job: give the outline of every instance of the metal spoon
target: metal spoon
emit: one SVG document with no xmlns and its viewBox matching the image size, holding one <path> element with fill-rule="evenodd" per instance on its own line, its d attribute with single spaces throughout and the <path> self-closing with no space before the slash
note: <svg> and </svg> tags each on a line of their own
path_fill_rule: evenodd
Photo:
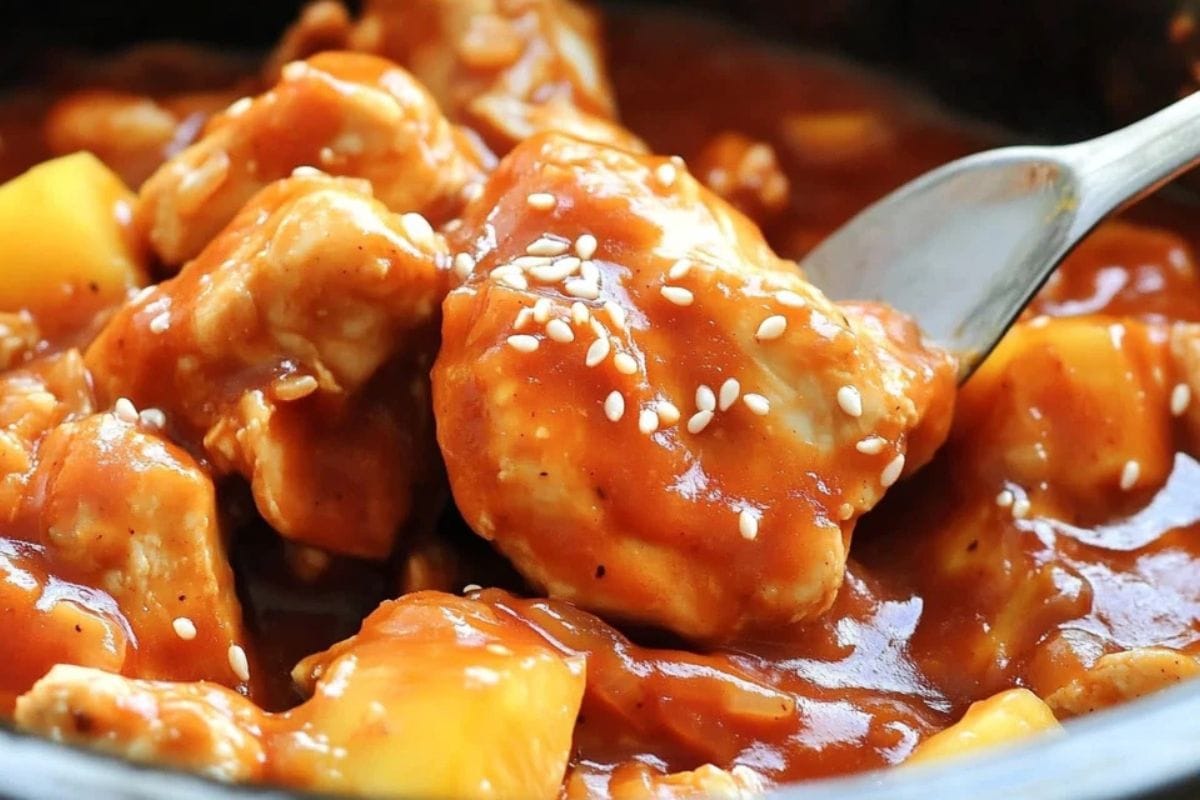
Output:
<svg viewBox="0 0 1200 800">
<path fill-rule="evenodd" d="M 960 356 L 960 382 L 982 361 L 1066 254 L 1105 216 L 1149 193 L 1200 161 L 1200 93 L 1196 93 L 1130 126 L 1089 141 L 1058 147 L 1023 146 L 987 151 L 949 163 L 909 183 L 866 209 L 811 252 L 801 263 L 810 280 L 833 299 L 881 300 L 915 317 L 928 337 Z"/>
</svg>

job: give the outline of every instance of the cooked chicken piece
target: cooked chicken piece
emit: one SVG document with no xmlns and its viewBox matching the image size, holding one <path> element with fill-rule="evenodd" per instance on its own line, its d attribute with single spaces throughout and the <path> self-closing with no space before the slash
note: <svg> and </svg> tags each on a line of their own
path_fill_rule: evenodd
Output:
<svg viewBox="0 0 1200 800">
<path fill-rule="evenodd" d="M 450 274 L 444 242 L 418 214 L 395 215 L 370 196 L 366 182 L 309 174 L 273 184 L 254 198 L 215 242 L 177 276 L 146 292 L 115 315 L 86 354 L 99 393 L 108 403 L 121 396 L 165 411 L 173 432 L 205 451 L 220 472 L 237 472 L 249 478 L 260 513 L 284 536 L 334 551 L 372 557 L 386 556 L 421 484 L 437 479 L 426 375 L 436 339 L 436 314 Z"/>
<path fill-rule="evenodd" d="M 280 82 L 282 69 L 290 62 L 306 58 L 322 52 L 347 49 L 353 26 L 348 9 L 338 0 L 315 0 L 306 5 L 295 22 L 286 29 L 271 53 L 262 71 L 264 81 L 269 85 Z"/>
<path fill-rule="evenodd" d="M 1058 717 L 1065 718 L 1084 714 L 1110 707 L 1160 690 L 1200 675 L 1200 664 L 1195 657 L 1168 649 L 1151 647 L 1134 649 L 1102 656 L 1087 672 L 1048 696 L 1045 701 Z"/>
<path fill-rule="evenodd" d="M 631 131 L 611 119 L 582 111 L 569 103 L 561 100 L 544 103 L 532 103 L 501 94 L 490 94 L 477 98 L 471 105 L 470 124 L 496 152 L 506 152 L 523 140 L 543 131 L 555 131 L 588 141 L 612 146 L 638 153 L 649 153 L 647 145 Z"/>
<path fill-rule="evenodd" d="M 17 723 L 23 729 L 98 748 L 138 760 L 175 765 L 225 779 L 256 777 L 301 788 L 364 796 L 557 798 L 569 754 L 572 730 L 584 686 L 584 660 L 556 652 L 527 627 L 474 601 L 425 591 L 386 603 L 364 621 L 361 633 L 298 665 L 295 676 L 311 697 L 295 709 L 279 715 L 265 715 L 244 698 L 220 687 L 125 680 L 93 670 L 58 668 L 18 702 Z"/>
<path fill-rule="evenodd" d="M 58 578 L 101 590 L 115 600 L 134 634 L 135 657 L 124 671 L 140 677 L 185 680 L 210 680 L 245 688 L 248 682 L 230 665 L 229 650 L 244 643 L 240 609 L 221 537 L 215 493 L 211 479 L 188 454 L 139 422 L 130 410 L 124 409 L 62 424 L 46 435 L 37 452 L 37 464 L 28 478 L 28 492 L 14 528 L 28 531 L 46 550 L 48 569 Z"/>
<path fill-rule="evenodd" d="M 573 772 L 564 788 L 564 800 L 598 800 L 603 797 L 615 800 L 750 800 L 765 796 L 767 785 L 761 776 L 748 767 L 738 766 L 726 771 L 708 763 L 690 771 L 663 774 L 642 763 L 633 763 L 619 768 L 608 775 L 592 776 L 580 771 Z"/>
<path fill-rule="evenodd" d="M 498 0 L 368 0 L 353 46 L 382 54 L 406 66 L 432 93 L 451 118 L 475 128 L 500 152 L 506 152 L 527 135 L 526 125 L 554 125 L 536 130 L 564 130 L 556 126 L 566 119 L 576 135 L 586 128 L 609 134 L 620 130 L 603 121 L 615 118 L 615 104 L 603 64 L 599 21 L 594 13 L 571 0 L 533 0 L 517 3 Z M 521 106 L 547 106 L 555 111 L 521 110 Z"/>
<path fill-rule="evenodd" d="M 40 331 L 31 314 L 27 310 L 18 312 L 0 312 L 0 372 L 11 369 L 30 357 L 41 339 Z"/>
<path fill-rule="evenodd" d="M 906 763 L 923 763 L 958 757 L 984 749 L 1019 742 L 1039 733 L 1062 730 L 1049 706 L 1027 689 L 1010 689 L 971 705 L 961 720 L 921 743 Z"/>
<path fill-rule="evenodd" d="M 397 212 L 418 212 L 439 223 L 457 212 L 467 187 L 481 180 L 482 170 L 491 158 L 466 134 L 448 124 L 427 92 L 406 72 L 385 59 L 354 53 L 325 53 L 284 67 L 279 85 L 256 98 L 237 101 L 212 121 L 202 138 L 159 169 L 142 187 L 137 214 L 160 258 L 169 265 L 179 265 L 197 255 L 257 191 L 301 166 L 318 166 L 329 173 L 369 179 L 379 200 Z"/>
<path fill-rule="evenodd" d="M 640 156 L 554 134 L 542 134 L 519 146 L 501 163 L 455 234 L 456 266 L 476 266 L 467 282 L 444 302 L 443 345 L 432 375 L 439 439 L 457 504 L 473 529 L 509 556 L 525 577 L 555 596 L 625 618 L 654 623 L 692 637 L 714 639 L 812 617 L 829 607 L 840 583 L 854 518 L 872 507 L 906 467 L 908 440 L 932 409 L 950 409 L 955 371 L 951 357 L 924 347 L 913 324 L 893 313 L 865 306 L 837 308 L 772 252 L 751 223 L 697 183 L 673 160 Z M 945 428 L 925 428 L 909 468 L 929 455 Z"/>
<path fill-rule="evenodd" d="M 789 191 L 788 180 L 779 163 L 775 151 L 769 143 L 754 140 L 735 132 L 726 132 L 716 136 L 706 144 L 696 160 L 695 170 L 698 178 L 709 188 L 760 225 L 775 216 L 787 206 Z"/>
</svg>

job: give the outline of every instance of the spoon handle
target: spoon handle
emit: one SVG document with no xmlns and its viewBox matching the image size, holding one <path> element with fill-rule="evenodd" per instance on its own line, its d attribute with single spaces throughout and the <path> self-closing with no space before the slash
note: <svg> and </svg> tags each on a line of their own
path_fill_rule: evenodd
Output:
<svg viewBox="0 0 1200 800">
<path fill-rule="evenodd" d="M 1116 209 L 1136 202 L 1200 161 L 1200 91 L 1182 99 L 1154 114 L 1117 131 L 1061 149 L 1062 157 L 1074 166 L 1081 182 L 1080 205 L 1075 224 L 1086 230 Z"/>
</svg>

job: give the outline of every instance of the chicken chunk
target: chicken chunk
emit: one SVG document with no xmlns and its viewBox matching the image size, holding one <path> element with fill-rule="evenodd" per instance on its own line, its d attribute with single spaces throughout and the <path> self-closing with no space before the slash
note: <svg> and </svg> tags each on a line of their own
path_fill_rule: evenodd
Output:
<svg viewBox="0 0 1200 800">
<path fill-rule="evenodd" d="M 427 591 L 386 603 L 364 621 L 361 633 L 298 665 L 295 676 L 311 697 L 295 709 L 278 715 L 265 714 L 240 696 L 216 686 L 133 681 L 91 670 L 57 668 L 18 701 L 17 722 L 21 728 L 143 761 L 171 764 L 227 780 L 257 778 L 305 789 L 366 796 L 557 798 L 569 753 L 572 730 L 584 686 L 583 659 L 557 653 L 528 628 L 477 602 Z"/>
<path fill-rule="evenodd" d="M 370 0 L 354 38 L 355 46 L 382 54 L 406 66 L 429 89 L 451 118 L 477 129 L 498 152 L 506 152 L 534 130 L 560 130 L 580 135 L 587 129 L 616 145 L 619 139 L 637 140 L 608 121 L 615 119 L 615 104 L 603 65 L 599 20 L 594 13 L 571 0 L 537 0 L 515 3 L 498 0 Z"/>
<path fill-rule="evenodd" d="M 774 148 L 766 142 L 756 141 L 737 133 L 727 132 L 718 135 L 707 143 L 697 158 L 695 171 L 702 182 L 720 196 L 760 225 L 770 220 L 788 205 L 789 182 L 779 163 Z"/>
<path fill-rule="evenodd" d="M 873 306 L 834 307 L 793 265 L 776 257 L 750 222 L 702 187 L 673 160 L 645 157 L 551 133 L 528 140 L 503 160 L 455 234 L 456 265 L 474 265 L 473 275 L 444 302 L 443 344 L 433 374 L 439 440 L 457 504 L 471 527 L 510 557 L 524 576 L 554 596 L 622 617 L 657 624 L 691 637 L 714 639 L 812 617 L 829 607 L 840 582 L 854 518 L 873 506 L 904 469 L 930 456 L 947 424 L 923 425 L 930 408 L 945 412 L 952 406 L 954 365 L 949 355 L 926 348 L 911 321 Z M 910 461 L 905 458 L 913 433 L 921 440 Z"/>
<path fill-rule="evenodd" d="M 316 174 L 279 181 L 256 196 L 218 239 L 176 277 L 143 294 L 115 316 L 86 353 L 99 392 L 108 403 L 122 396 L 165 411 L 173 432 L 205 452 L 220 472 L 236 472 L 249 478 L 260 513 L 285 537 L 338 552 L 371 557 L 386 557 L 416 495 L 437 476 L 426 376 L 436 338 L 436 312 L 449 280 L 444 242 L 418 214 L 394 215 L 371 196 L 365 182 Z"/>
<path fill-rule="evenodd" d="M 285 66 L 279 83 L 264 95 L 236 102 L 211 122 L 202 139 L 162 166 L 142 187 L 136 213 L 158 255 L 167 265 L 179 265 L 197 255 L 259 189 L 303 166 L 315 166 L 334 174 L 369 179 L 378 198 L 393 211 L 422 213 L 437 223 L 456 213 L 468 186 L 479 181 L 490 158 L 473 140 L 447 122 L 428 93 L 402 69 L 387 61 L 367 54 L 325 53 Z"/>
<path fill-rule="evenodd" d="M 984 749 L 1018 742 L 1039 733 L 1062 730 L 1049 706 L 1027 689 L 1010 689 L 971 705 L 961 720 L 921 743 L 906 764 L 923 763 L 953 758 Z"/>
<path fill-rule="evenodd" d="M 766 782 L 753 770 L 742 765 L 726 771 L 708 763 L 689 771 L 663 774 L 642 763 L 636 763 L 621 767 L 602 779 L 602 787 L 587 779 L 583 773 L 575 773 L 564 789 L 565 800 L 591 800 L 602 797 L 614 800 L 753 800 L 766 794 Z"/>
<path fill-rule="evenodd" d="M 1135 648 L 1102 656 L 1086 673 L 1046 697 L 1046 703 L 1061 718 L 1071 717 L 1114 706 L 1196 677 L 1200 674 L 1200 664 L 1195 657 L 1164 648 Z"/>
</svg>

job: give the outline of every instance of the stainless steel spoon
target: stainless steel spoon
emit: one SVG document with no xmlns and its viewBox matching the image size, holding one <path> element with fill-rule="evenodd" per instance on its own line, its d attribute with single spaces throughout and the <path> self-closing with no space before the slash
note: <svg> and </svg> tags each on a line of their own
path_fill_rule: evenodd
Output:
<svg viewBox="0 0 1200 800">
<path fill-rule="evenodd" d="M 993 347 L 1065 255 L 1104 217 L 1150 192 L 1200 161 L 1200 93 L 1196 93 L 1130 126 L 1089 141 L 1058 147 L 1012 147 L 979 153 L 947 164 L 909 183 L 863 211 L 814 250 L 801 263 L 810 280 L 834 300 L 860 299 L 881 300 L 915 317 L 928 337 L 960 356 L 960 380 L 965 380 Z"/>
</svg>

